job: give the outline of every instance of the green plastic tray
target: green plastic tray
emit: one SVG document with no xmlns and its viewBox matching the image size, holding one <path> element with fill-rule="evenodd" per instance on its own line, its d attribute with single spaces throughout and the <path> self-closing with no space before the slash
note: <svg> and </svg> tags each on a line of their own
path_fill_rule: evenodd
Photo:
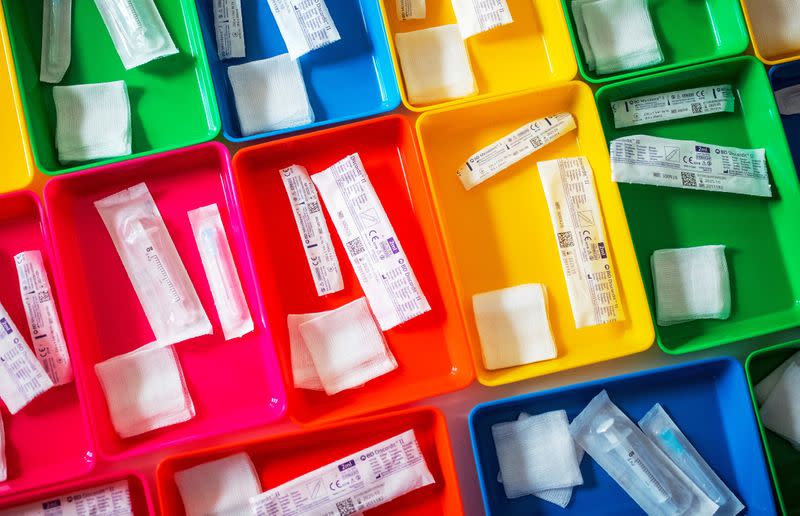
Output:
<svg viewBox="0 0 800 516">
<path fill-rule="evenodd" d="M 572 0 L 561 0 L 568 24 L 581 75 L 590 83 L 602 83 L 629 78 L 742 54 L 748 47 L 749 37 L 746 23 L 738 0 L 648 0 L 649 10 L 665 61 L 661 65 L 611 74 L 599 75 L 592 71 L 587 70 L 584 55 L 575 30 L 575 23 L 571 8 Z"/>
<path fill-rule="evenodd" d="M 754 386 L 793 354 L 800 349 L 800 339 L 755 351 L 748 356 L 745 367 L 749 386 L 768 462 L 773 480 L 773 484 L 780 507 L 784 514 L 800 514 L 800 452 L 787 441 L 763 427 L 755 399 Z"/>
<path fill-rule="evenodd" d="M 60 85 L 66 85 L 125 80 L 129 90 L 132 118 L 132 156 L 67 166 L 60 164 L 55 146 L 56 117 L 51 85 L 39 82 L 42 24 L 42 0 L 3 0 L 10 39 L 35 161 L 40 171 L 50 175 L 61 174 L 212 140 L 220 130 L 219 116 L 194 2 L 190 0 L 155 0 L 156 4 L 180 53 L 127 71 L 123 66 L 93 0 L 74 0 L 73 7 L 72 52 L 71 65 Z"/>
<path fill-rule="evenodd" d="M 596 98 L 603 128 L 608 141 L 624 136 L 641 134 L 745 148 L 765 148 L 774 196 L 770 198 L 620 183 L 619 187 L 652 313 L 654 300 L 650 258 L 654 250 L 724 243 L 731 278 L 732 312 L 728 320 L 705 320 L 663 327 L 655 325 L 658 344 L 668 353 L 679 354 L 708 348 L 800 325 L 800 270 L 796 265 L 800 260 L 800 241 L 797 237 L 796 224 L 800 217 L 800 188 L 764 67 L 754 57 L 739 57 L 662 73 L 605 86 L 597 91 Z M 731 84 L 736 95 L 735 111 L 615 130 L 610 102 L 637 96 L 726 83 Z"/>
</svg>

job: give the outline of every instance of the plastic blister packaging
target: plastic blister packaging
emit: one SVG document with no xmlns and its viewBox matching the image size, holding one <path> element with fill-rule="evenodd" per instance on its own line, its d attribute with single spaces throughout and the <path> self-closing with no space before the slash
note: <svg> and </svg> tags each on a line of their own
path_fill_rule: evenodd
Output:
<svg viewBox="0 0 800 516">
<path fill-rule="evenodd" d="M 156 59 L 178 53 L 171 37 L 157 8 L 152 0 L 94 0 L 98 8 L 125 68 L 132 69 Z"/>
<path fill-rule="evenodd" d="M 40 70 L 40 81 L 48 83 L 59 83 L 63 78 L 71 61 L 72 0 L 43 0 L 42 47 Z"/>
<path fill-rule="evenodd" d="M 687 476 L 697 485 L 710 500 L 720 507 L 714 516 L 733 516 L 744 510 L 744 506 L 735 495 L 724 483 L 697 451 L 660 404 L 656 404 L 639 422 L 639 426 L 657 447 Z"/>
<path fill-rule="evenodd" d="M 95 206 L 100 214 L 112 239 L 135 290 L 159 345 L 168 345 L 212 332 L 212 327 L 158 209 L 145 183 L 141 183 L 95 202 Z"/>
<path fill-rule="evenodd" d="M 719 507 L 699 490 L 696 485 L 679 470 L 610 399 L 606 391 L 601 391 L 571 423 L 570 431 L 577 444 L 583 448 L 632 498 L 649 516 L 713 515 Z"/>
</svg>

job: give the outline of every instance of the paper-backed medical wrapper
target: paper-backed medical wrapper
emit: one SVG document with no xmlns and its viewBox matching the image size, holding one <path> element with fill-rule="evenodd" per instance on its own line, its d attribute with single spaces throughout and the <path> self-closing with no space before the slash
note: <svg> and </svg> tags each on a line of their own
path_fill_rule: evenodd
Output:
<svg viewBox="0 0 800 516">
<path fill-rule="evenodd" d="M 428 468 L 413 429 L 355 453 L 265 492 L 251 499 L 250 504 L 254 514 L 258 516 L 291 516 L 308 513 L 313 510 L 313 514 L 353 514 L 372 509 L 417 489 L 435 483 L 434 478 Z M 330 485 L 342 487 L 331 490 Z"/>
<path fill-rule="evenodd" d="M 537 163 L 539 172 L 550 213 L 574 319 L 577 328 L 624 320 L 624 314 L 610 252 L 609 243 L 605 235 L 603 219 L 598 200 L 591 166 L 585 157 L 576 157 Z"/>
<path fill-rule="evenodd" d="M 134 516 L 130 495 L 128 481 L 122 480 L 110 484 L 81 490 L 20 506 L 0 511 L 0 516 Z"/>
</svg>

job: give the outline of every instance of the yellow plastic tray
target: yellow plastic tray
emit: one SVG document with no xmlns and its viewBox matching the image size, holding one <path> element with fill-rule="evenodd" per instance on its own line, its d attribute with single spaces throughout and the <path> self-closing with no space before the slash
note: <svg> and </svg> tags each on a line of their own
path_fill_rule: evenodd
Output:
<svg viewBox="0 0 800 516">
<path fill-rule="evenodd" d="M 745 16 L 748 31 L 755 55 L 764 63 L 768 65 L 774 65 L 795 60 L 800 59 L 800 42 L 798 42 L 797 52 L 789 55 L 782 55 L 778 56 L 772 55 L 766 55 L 761 52 L 758 45 L 756 35 L 753 29 L 747 4 L 747 0 L 740 0 L 742 9 Z"/>
<path fill-rule="evenodd" d="M 591 89 L 583 83 L 571 83 L 508 95 L 425 113 L 416 122 L 432 195 L 454 277 L 462 313 L 468 328 L 468 337 L 479 381 L 486 385 L 500 385 L 603 361 L 646 350 L 654 342 L 654 331 L 646 297 L 618 189 L 610 178 L 609 157 Z M 587 156 L 593 169 L 613 265 L 617 276 L 626 321 L 576 329 L 547 205 L 536 168 L 536 162 L 580 155 Z M 492 371 L 484 368 L 472 307 L 472 295 L 523 283 L 541 283 L 547 286 L 549 298 L 549 314 L 558 350 L 558 358 L 548 361 Z M 454 172 L 471 154 L 530 121 L 562 111 L 573 113 L 578 128 L 468 192 L 464 189 Z"/>
<path fill-rule="evenodd" d="M 0 126 L 0 151 L 3 155 L 3 170 L 0 174 L 0 193 L 23 189 L 29 186 L 33 178 L 33 161 L 25 122 L 21 105 L 16 77 L 3 10 L 0 8 L 0 38 L 3 50 L 0 54 L 0 118 L 3 122 Z"/>
<path fill-rule="evenodd" d="M 396 0 L 380 0 L 403 102 L 411 111 L 422 111 L 449 106 L 490 96 L 509 93 L 560 82 L 571 81 L 577 75 L 577 65 L 560 0 L 507 0 L 514 22 L 508 25 L 499 27 L 467 39 L 466 44 L 479 90 L 477 96 L 428 105 L 413 105 L 408 101 L 395 47 L 395 34 L 457 23 L 450 0 L 435 0 L 427 2 L 426 19 L 401 21 L 397 16 Z"/>
</svg>

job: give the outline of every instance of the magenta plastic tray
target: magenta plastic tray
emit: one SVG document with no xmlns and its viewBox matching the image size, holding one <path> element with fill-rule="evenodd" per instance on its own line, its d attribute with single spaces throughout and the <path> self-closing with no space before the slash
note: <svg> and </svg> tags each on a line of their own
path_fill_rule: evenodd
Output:
<svg viewBox="0 0 800 516">
<path fill-rule="evenodd" d="M 132 472 L 123 472 L 110 475 L 94 476 L 90 479 L 84 479 L 63 484 L 45 489 L 39 489 L 21 496 L 4 499 L 0 504 L 0 510 L 8 509 L 40 501 L 44 502 L 68 494 L 101 486 L 122 480 L 128 480 L 131 502 L 134 516 L 142 516 L 155 515 L 154 501 L 146 480 L 143 476 Z"/>
<path fill-rule="evenodd" d="M 56 272 L 64 297 L 65 328 L 75 344 L 74 360 L 81 377 L 80 385 L 86 400 L 99 454 L 105 458 L 118 459 L 270 422 L 282 416 L 285 410 L 285 396 L 271 335 L 265 322 L 263 303 L 254 279 L 254 269 L 233 184 L 228 152 L 222 144 L 209 143 L 55 178 L 47 184 L 44 194 L 58 267 Z M 154 337 L 140 304 L 110 237 L 93 203 L 97 200 L 131 186 L 144 181 L 153 196 L 214 328 L 214 334 L 179 343 L 176 348 L 197 413 L 193 420 L 123 440 L 113 429 L 103 393 L 94 371 L 94 364 L 152 342 Z M 212 203 L 219 206 L 256 329 L 240 339 L 225 342 L 186 211 Z"/>
<path fill-rule="evenodd" d="M 2 416 L 5 427 L 8 480 L 0 484 L 0 497 L 63 481 L 89 472 L 94 464 L 94 455 L 76 385 L 72 384 L 51 388 L 12 417 L 2 405 Z M 21 251 L 40 250 L 47 267 L 54 263 L 41 204 L 38 198 L 29 191 L 0 196 L 0 275 L 5 281 L 0 282 L 0 300 L 30 345 L 31 340 L 19 288 L 13 256 Z M 57 288 L 50 270 L 51 285 L 54 292 Z M 75 343 L 68 338 L 70 346 Z"/>
</svg>

